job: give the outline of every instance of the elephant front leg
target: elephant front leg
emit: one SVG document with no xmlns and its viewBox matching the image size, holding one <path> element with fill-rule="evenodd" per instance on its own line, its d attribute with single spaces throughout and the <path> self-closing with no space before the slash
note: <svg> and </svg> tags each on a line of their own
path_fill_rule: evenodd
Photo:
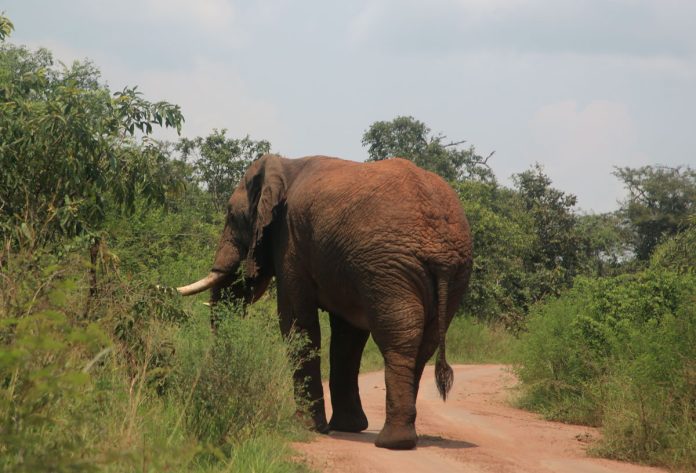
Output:
<svg viewBox="0 0 696 473">
<path fill-rule="evenodd" d="M 358 385 L 358 377 L 363 349 L 369 336 L 369 331 L 359 329 L 351 325 L 338 315 L 330 313 L 331 333 L 330 358 L 330 390 L 333 413 L 329 425 L 332 430 L 348 432 L 362 432 L 369 425 L 361 404 Z"/>
<path fill-rule="evenodd" d="M 307 318 L 297 319 L 285 319 L 281 314 L 281 330 L 286 337 L 294 330 L 304 336 L 309 342 L 299 353 L 300 363 L 294 374 L 295 398 L 298 406 L 306 406 L 311 419 L 311 428 L 320 433 L 328 433 L 329 427 L 326 418 L 320 367 L 320 359 L 319 354 L 321 346 L 321 340 L 319 322 L 315 310 L 314 319 L 307 322 Z M 302 412 L 298 408 L 298 413 Z"/>
</svg>

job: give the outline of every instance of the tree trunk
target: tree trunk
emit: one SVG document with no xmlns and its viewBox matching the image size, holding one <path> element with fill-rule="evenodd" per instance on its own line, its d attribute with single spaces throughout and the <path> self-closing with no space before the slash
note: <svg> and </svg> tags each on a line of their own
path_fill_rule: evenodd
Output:
<svg viewBox="0 0 696 473">
<path fill-rule="evenodd" d="M 99 237 L 94 237 L 89 248 L 90 257 L 89 278 L 89 291 L 84 314 L 85 319 L 89 318 L 92 309 L 93 303 L 96 298 L 98 290 L 97 289 L 97 268 L 99 249 L 101 241 Z"/>
</svg>

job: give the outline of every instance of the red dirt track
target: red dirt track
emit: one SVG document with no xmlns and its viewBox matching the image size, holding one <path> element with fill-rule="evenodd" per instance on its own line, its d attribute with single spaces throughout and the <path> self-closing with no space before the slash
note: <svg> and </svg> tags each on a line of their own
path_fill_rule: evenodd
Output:
<svg viewBox="0 0 696 473">
<path fill-rule="evenodd" d="M 416 425 L 419 436 L 418 448 L 411 451 L 392 451 L 375 448 L 373 443 L 384 422 L 385 391 L 383 371 L 360 375 L 360 389 L 363 406 L 370 422 L 368 430 L 360 434 L 334 433 L 318 436 L 311 443 L 298 443 L 294 445 L 310 466 L 318 471 L 335 473 L 390 472 L 404 473 L 435 472 L 541 473 L 554 472 L 565 473 L 658 472 L 663 470 L 590 457 L 585 454 L 588 439 L 598 438 L 596 429 L 545 421 L 538 416 L 509 406 L 510 389 L 515 383 L 514 377 L 503 365 L 459 365 L 453 367 L 455 374 L 454 385 L 446 404 L 439 397 L 435 386 L 433 369 L 430 365 L 424 372 L 417 404 L 418 416 Z M 324 390 L 328 398 L 328 385 Z M 330 403 L 327 408 L 330 417 Z"/>
</svg>

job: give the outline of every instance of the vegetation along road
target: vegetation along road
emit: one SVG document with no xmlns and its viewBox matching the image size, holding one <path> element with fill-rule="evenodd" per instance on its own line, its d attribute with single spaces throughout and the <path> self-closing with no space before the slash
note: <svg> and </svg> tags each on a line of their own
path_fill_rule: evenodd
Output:
<svg viewBox="0 0 696 473">
<path fill-rule="evenodd" d="M 538 415 L 510 407 L 509 402 L 516 380 L 505 365 L 454 365 L 455 383 L 447 402 L 443 403 L 437 393 L 432 366 L 426 368 L 419 393 L 417 427 L 420 439 L 417 449 L 412 451 L 392 451 L 374 448 L 372 444 L 384 420 L 384 389 L 383 372 L 373 372 L 360 376 L 360 386 L 363 405 L 370 422 L 368 430 L 360 434 L 332 432 L 329 436 L 318 436 L 314 442 L 294 444 L 313 468 L 320 471 L 360 473 L 365 472 L 465 472 L 536 473 L 559 472 L 569 473 L 656 472 L 663 470 L 603 459 L 589 457 L 585 451 L 598 434 L 594 428 L 544 421 Z"/>
</svg>

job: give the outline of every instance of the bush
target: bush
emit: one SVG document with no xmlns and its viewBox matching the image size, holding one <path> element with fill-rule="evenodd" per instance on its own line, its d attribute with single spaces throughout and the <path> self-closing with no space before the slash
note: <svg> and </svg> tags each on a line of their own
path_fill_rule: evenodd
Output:
<svg viewBox="0 0 696 473">
<path fill-rule="evenodd" d="M 627 348 L 629 355 L 621 358 L 612 368 L 606 391 L 603 424 L 604 439 L 597 451 L 609 457 L 669 465 L 692 471 L 696 470 L 696 297 L 680 308 L 674 314 L 667 314 L 658 322 L 654 320 L 632 330 Z"/>
<path fill-rule="evenodd" d="M 4 255 L 0 291 L 0 472 L 148 471 L 248 471 L 248 465 L 259 471 L 296 471 L 304 467 L 292 464 L 286 443 L 289 434 L 294 434 L 292 381 L 293 357 L 301 341 L 292 339 L 289 347 L 279 334 L 274 306 L 266 299 L 250 309 L 248 318 L 240 319 L 238 312 L 228 313 L 214 338 L 209 327 L 210 311 L 191 301 L 182 309 L 183 299 L 149 289 L 147 284 L 111 274 L 102 278 L 90 319 L 85 318 L 88 264 L 71 252 L 55 258 L 55 248 L 46 253 Z"/>
<path fill-rule="evenodd" d="M 95 452 L 91 448 L 90 442 L 82 434 L 90 422 L 81 409 L 85 402 L 98 391 L 90 372 L 95 363 L 108 353 L 110 343 L 104 332 L 94 323 L 75 323 L 70 305 L 79 291 L 77 283 L 59 266 L 45 262 L 53 259 L 44 255 L 42 265 L 29 264 L 24 258 L 9 259 L 3 270 L 3 290 L 0 294 L 0 302 L 3 309 L 0 313 L 0 470 L 10 472 L 49 470 L 54 471 L 92 471 Z"/>
<path fill-rule="evenodd" d="M 661 244 L 657 247 L 651 257 L 651 266 L 655 268 L 663 268 L 682 273 L 696 273 L 696 225 L 692 225 L 680 233 Z"/>
<path fill-rule="evenodd" d="M 199 439 L 216 447 L 227 448 L 267 431 L 287 431 L 293 426 L 293 415 L 296 410 L 293 393 L 292 375 L 299 350 L 305 341 L 292 337 L 287 344 L 280 335 L 273 306 L 266 299 L 266 303 L 259 302 L 250 309 L 246 317 L 241 317 L 241 308 L 232 306 L 220 307 L 215 310 L 227 312 L 220 320 L 216 335 L 212 336 L 207 318 L 195 320 L 181 331 L 177 344 L 178 365 L 176 369 L 177 402 L 180 406 L 188 429 Z"/>
<path fill-rule="evenodd" d="M 566 295 L 534 309 L 528 324 L 528 331 L 521 338 L 517 372 L 522 384 L 521 404 L 557 420 L 603 426 L 604 436 L 596 450 L 606 456 L 687 468 L 696 464 L 696 277 L 651 269 L 642 273 L 603 279 L 580 279 Z"/>
</svg>

